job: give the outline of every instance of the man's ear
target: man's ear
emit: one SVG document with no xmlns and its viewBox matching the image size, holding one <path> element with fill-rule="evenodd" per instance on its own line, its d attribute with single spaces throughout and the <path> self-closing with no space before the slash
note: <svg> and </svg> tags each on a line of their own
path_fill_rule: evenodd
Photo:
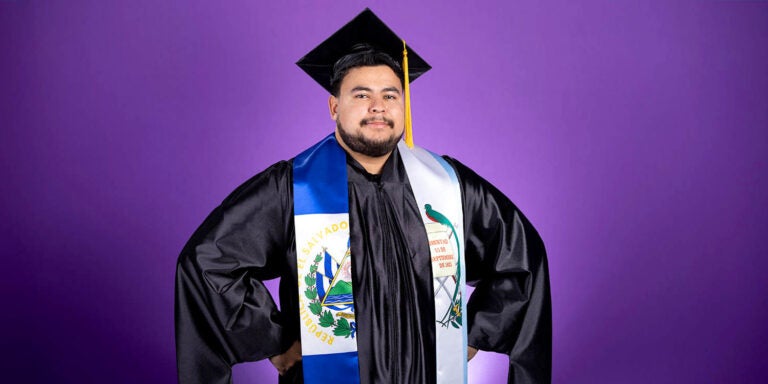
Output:
<svg viewBox="0 0 768 384">
<path fill-rule="evenodd" d="M 330 116 L 333 121 L 337 120 L 337 116 L 338 100 L 335 96 L 331 95 L 329 97 L 328 103 Z"/>
</svg>

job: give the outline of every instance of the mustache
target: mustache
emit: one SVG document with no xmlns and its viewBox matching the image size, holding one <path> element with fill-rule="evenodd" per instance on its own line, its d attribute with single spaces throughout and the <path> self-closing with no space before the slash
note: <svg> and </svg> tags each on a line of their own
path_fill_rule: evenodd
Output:
<svg viewBox="0 0 768 384">
<path fill-rule="evenodd" d="M 394 128 L 394 121 L 385 117 L 381 117 L 383 118 L 366 118 L 361 120 L 360 125 L 362 126 L 368 124 L 372 122 L 385 122 L 390 128 Z"/>
</svg>

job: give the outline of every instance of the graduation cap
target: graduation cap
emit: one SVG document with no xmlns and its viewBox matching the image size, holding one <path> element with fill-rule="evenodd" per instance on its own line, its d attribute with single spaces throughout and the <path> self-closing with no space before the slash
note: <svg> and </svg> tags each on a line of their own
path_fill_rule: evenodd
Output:
<svg viewBox="0 0 768 384">
<path fill-rule="evenodd" d="M 405 140 L 409 147 L 413 146 L 411 123 L 409 82 L 416 79 L 432 67 L 428 64 L 374 14 L 370 9 L 366 9 L 298 61 L 296 64 L 330 93 L 332 93 L 331 84 L 334 64 L 343 57 L 353 52 L 355 46 L 366 44 L 376 50 L 386 53 L 399 63 L 403 70 L 405 111 Z"/>
</svg>

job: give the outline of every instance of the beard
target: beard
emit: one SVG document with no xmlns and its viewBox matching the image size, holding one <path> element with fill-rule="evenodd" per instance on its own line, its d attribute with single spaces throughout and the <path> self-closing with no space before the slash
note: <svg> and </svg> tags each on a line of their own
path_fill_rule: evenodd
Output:
<svg viewBox="0 0 768 384">
<path fill-rule="evenodd" d="M 388 138 L 377 140 L 371 139 L 366 137 L 359 131 L 355 133 L 351 133 L 344 129 L 338 119 L 336 121 L 337 129 L 340 137 L 350 150 L 371 157 L 380 157 L 385 156 L 392 152 L 400 140 L 403 135 L 394 135 Z M 384 121 L 388 124 L 390 128 L 394 130 L 394 121 L 385 118 Z M 362 127 L 370 121 L 368 119 L 364 119 L 359 123 Z"/>
</svg>

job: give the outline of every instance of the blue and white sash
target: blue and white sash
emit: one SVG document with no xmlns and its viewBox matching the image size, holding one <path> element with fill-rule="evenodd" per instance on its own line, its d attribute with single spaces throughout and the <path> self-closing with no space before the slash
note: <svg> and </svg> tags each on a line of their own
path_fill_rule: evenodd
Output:
<svg viewBox="0 0 768 384">
<path fill-rule="evenodd" d="M 357 327 L 354 314 L 353 287 L 349 241 L 349 211 L 346 155 L 332 134 L 294 158 L 293 164 L 294 206 L 302 350 L 305 383 L 360 384 L 356 336 Z M 463 220 L 460 188 L 454 171 L 442 158 L 418 147 L 411 149 L 401 142 L 399 151 L 424 222 L 429 241 L 434 282 L 436 330 L 437 384 L 466 383 L 466 329 L 463 315 L 466 311 L 463 245 Z"/>
</svg>

